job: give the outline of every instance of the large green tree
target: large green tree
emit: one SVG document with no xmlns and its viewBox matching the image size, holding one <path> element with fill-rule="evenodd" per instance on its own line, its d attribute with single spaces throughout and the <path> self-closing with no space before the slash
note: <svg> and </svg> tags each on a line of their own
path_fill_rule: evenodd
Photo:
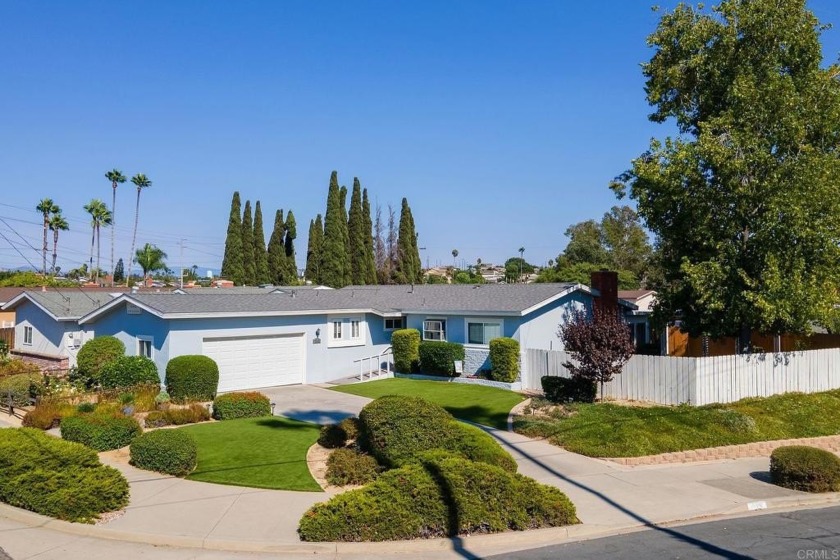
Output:
<svg viewBox="0 0 840 560">
<path fill-rule="evenodd" d="M 407 199 L 402 198 L 397 245 L 396 283 L 417 283 L 422 280 L 421 271 L 421 265 L 414 221 Z"/>
<path fill-rule="evenodd" d="M 295 285 L 299 282 L 294 241 L 297 237 L 296 222 L 292 209 L 289 211 L 286 218 L 285 227 L 285 236 L 284 245 L 286 268 L 286 285 Z"/>
<path fill-rule="evenodd" d="M 147 279 L 151 273 L 160 270 L 167 270 L 165 260 L 167 256 L 165 252 L 153 244 L 146 243 L 142 248 L 137 250 L 135 256 L 134 261 L 141 266 L 143 273 L 144 279 Z"/>
<path fill-rule="evenodd" d="M 252 286 L 256 284 L 256 270 L 254 254 L 254 236 L 252 212 L 249 199 L 245 204 L 242 221 L 241 235 L 242 239 L 243 271 L 243 285 L 248 285 Z"/>
<path fill-rule="evenodd" d="M 344 268 L 345 274 L 344 285 L 348 285 L 352 283 L 352 272 L 350 250 L 349 219 L 347 209 L 347 197 L 348 191 L 346 186 L 341 186 L 339 193 L 341 220 L 342 235 L 345 247 L 345 259 Z"/>
<path fill-rule="evenodd" d="M 367 275 L 366 244 L 364 230 L 366 223 L 363 216 L 361 188 L 358 178 L 354 178 L 348 221 L 349 250 L 351 273 L 351 284 L 356 285 L 362 285 L 366 284 Z"/>
<path fill-rule="evenodd" d="M 840 133 L 840 66 L 822 67 L 820 33 L 823 28 L 802 0 L 726 0 L 711 8 L 682 5 L 664 14 L 648 42 L 655 52 L 643 67 L 648 102 L 653 106 L 652 122 L 674 121 L 680 136 L 652 141 L 647 151 L 612 186 L 619 196 L 627 194 L 638 202 L 638 211 L 658 239 L 663 278 L 658 297 L 660 319 L 681 312 L 684 328 L 694 335 L 740 335 L 740 348 L 748 348 L 751 329 L 770 333 L 808 332 L 813 321 L 827 322 L 836 311 L 840 273 L 840 161 L 837 150 Z"/>
<path fill-rule="evenodd" d="M 315 219 L 310 221 L 307 253 L 305 275 L 306 280 L 318 284 L 322 283 L 320 272 L 320 265 L 322 257 L 322 249 L 324 232 L 321 214 L 318 214 Z"/>
<path fill-rule="evenodd" d="M 320 283 L 335 288 L 339 288 L 347 285 L 349 279 L 347 245 L 345 238 L 346 226 L 346 213 L 342 205 L 341 190 L 338 185 L 337 172 L 333 171 L 330 180 L 324 224 L 324 235 L 321 250 L 321 256 L 319 264 L 320 272 Z"/>
<path fill-rule="evenodd" d="M 260 201 L 258 200 L 255 205 L 254 216 L 253 243 L 253 249 L 255 265 L 255 272 L 256 284 L 267 284 L 272 282 L 269 272 L 268 258 L 264 230 L 262 210 Z"/>
<path fill-rule="evenodd" d="M 45 198 L 40 201 L 36 207 L 37 211 L 42 214 L 43 220 L 43 235 L 42 258 L 42 274 L 45 275 L 47 270 L 46 266 L 48 246 L 47 235 L 49 227 L 50 215 L 58 210 L 58 207 L 51 198 Z"/>
<path fill-rule="evenodd" d="M 269 275 L 273 284 L 277 285 L 284 285 L 287 268 L 284 243 L 285 233 L 285 223 L 282 209 L 276 211 L 273 230 L 268 245 L 268 261 Z"/>
<path fill-rule="evenodd" d="M 363 231 L 365 247 L 365 284 L 377 284 L 377 274 L 374 250 L 373 227 L 371 212 L 371 208 L 367 189 L 363 189 L 362 194 L 362 210 L 364 222 L 363 227 Z"/>
<path fill-rule="evenodd" d="M 221 272 L 221 276 L 232 281 L 236 284 L 242 284 L 244 280 L 244 276 L 242 242 L 242 226 L 240 193 L 237 191 L 233 193 L 226 238 L 225 249 Z"/>
</svg>

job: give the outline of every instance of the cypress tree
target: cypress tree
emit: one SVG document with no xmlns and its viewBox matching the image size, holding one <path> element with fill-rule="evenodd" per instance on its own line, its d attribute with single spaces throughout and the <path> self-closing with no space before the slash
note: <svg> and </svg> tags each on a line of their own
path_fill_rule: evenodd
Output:
<svg viewBox="0 0 840 560">
<path fill-rule="evenodd" d="M 348 190 L 345 185 L 340 188 L 340 207 L 342 231 L 342 237 L 344 241 L 345 249 L 344 274 L 344 285 L 348 285 L 352 283 L 352 274 L 350 256 L 350 242 L 348 220 L 347 206 L 346 202 Z"/>
<path fill-rule="evenodd" d="M 365 284 L 377 284 L 377 275 L 374 251 L 373 226 L 371 214 L 371 209 L 367 189 L 363 189 L 362 204 L 362 210 L 364 222 L 365 258 Z"/>
<path fill-rule="evenodd" d="M 256 284 L 266 284 L 272 282 L 269 273 L 268 259 L 264 232 L 262 211 L 260 201 L 257 201 L 255 206 L 253 239 L 254 237 L 254 252 L 256 279 Z"/>
<path fill-rule="evenodd" d="M 289 210 L 286 219 L 285 227 L 286 231 L 284 244 L 286 263 L 286 278 L 288 285 L 296 285 L 299 280 L 294 245 L 294 241 L 297 235 L 296 230 L 296 222 L 292 210 Z"/>
<path fill-rule="evenodd" d="M 402 202 L 399 225 L 399 235 L 397 243 L 397 265 L 395 282 L 400 283 L 416 283 L 419 279 L 419 252 L 417 246 L 416 234 L 414 228 L 413 218 L 406 198 L 402 198 Z"/>
<path fill-rule="evenodd" d="M 363 217 L 361 194 L 361 189 L 358 178 L 354 178 L 353 188 L 351 198 L 348 223 L 349 251 L 351 270 L 351 284 L 356 285 L 362 285 L 366 284 L 366 249 L 364 231 L 365 221 Z"/>
<path fill-rule="evenodd" d="M 243 267 L 242 236 L 241 205 L 240 196 L 237 190 L 233 195 L 226 237 L 225 249 L 221 272 L 221 276 L 232 281 L 237 284 L 242 284 L 244 272 Z"/>
<path fill-rule="evenodd" d="M 337 288 L 346 286 L 348 273 L 345 269 L 347 262 L 347 245 L 345 239 L 346 223 L 346 214 L 341 205 L 342 198 L 337 179 L 337 172 L 333 171 L 331 176 L 324 225 L 324 232 L 321 255 L 319 262 L 320 283 L 330 287 Z"/>
<path fill-rule="evenodd" d="M 317 284 L 322 283 L 320 272 L 320 264 L 324 234 L 322 219 L 321 214 L 318 214 L 315 219 L 310 221 L 305 276 L 307 280 Z"/>
<path fill-rule="evenodd" d="M 254 235 L 251 206 L 250 201 L 246 201 L 242 222 L 241 232 L 242 244 L 242 266 L 243 270 L 242 285 L 256 285 L 256 270 L 254 254 Z"/>
<path fill-rule="evenodd" d="M 269 275 L 272 283 L 276 285 L 284 285 L 286 268 L 285 248 L 284 246 L 285 226 L 283 216 L 283 209 L 276 211 L 273 230 L 268 245 L 268 261 Z"/>
</svg>

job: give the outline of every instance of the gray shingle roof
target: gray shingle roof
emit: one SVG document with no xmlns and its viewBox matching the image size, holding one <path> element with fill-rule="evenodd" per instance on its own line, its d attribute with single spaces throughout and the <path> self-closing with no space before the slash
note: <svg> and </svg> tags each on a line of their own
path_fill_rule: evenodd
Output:
<svg viewBox="0 0 840 560">
<path fill-rule="evenodd" d="M 57 318 L 68 319 L 76 319 L 112 301 L 113 297 L 110 293 L 102 291 L 89 293 L 78 290 L 57 290 L 53 291 L 27 291 L 26 295 Z"/>
</svg>

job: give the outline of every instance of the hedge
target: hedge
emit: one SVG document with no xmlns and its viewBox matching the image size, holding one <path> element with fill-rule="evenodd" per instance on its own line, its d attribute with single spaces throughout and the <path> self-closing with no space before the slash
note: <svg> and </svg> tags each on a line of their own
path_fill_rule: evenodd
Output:
<svg viewBox="0 0 840 560">
<path fill-rule="evenodd" d="M 318 444 L 326 448 L 333 449 L 343 447 L 347 445 L 350 440 L 354 441 L 358 439 L 361 429 L 361 424 L 358 418 L 354 417 L 349 417 L 336 424 L 328 424 L 321 427 L 318 440 Z"/>
<path fill-rule="evenodd" d="M 597 387 L 595 382 L 582 377 L 565 378 L 554 376 L 542 376 L 541 383 L 544 395 L 547 400 L 556 403 L 578 402 L 591 403 L 595 401 L 597 391 Z"/>
<path fill-rule="evenodd" d="M 155 430 L 141 435 L 132 441 L 130 448 L 130 464 L 142 469 L 178 476 L 183 476 L 190 473 L 195 468 L 197 461 L 197 448 L 194 439 L 187 433 L 182 430 Z"/>
<path fill-rule="evenodd" d="M 168 392 L 172 399 L 181 400 L 191 399 L 205 401 L 211 400 L 216 396 L 219 378 L 218 366 L 215 361 L 208 357 L 200 355 L 185 355 L 171 359 L 167 364 L 165 381 Z"/>
<path fill-rule="evenodd" d="M 840 458 L 828 451 L 822 449 L 806 446 L 785 446 L 774 449 L 770 459 L 770 472 L 771 480 L 774 484 L 795 490 L 810 492 L 825 492 L 840 491 Z"/>
<path fill-rule="evenodd" d="M 142 432 L 140 425 L 133 417 L 117 416 L 103 416 L 87 414 L 78 416 L 72 416 L 62 419 L 60 428 L 62 438 L 69 441 L 80 443 L 98 451 L 106 451 L 121 448 L 127 445 Z"/>
<path fill-rule="evenodd" d="M 520 345 L 518 341 L 511 338 L 503 337 L 490 340 L 489 345 L 489 349 L 491 368 L 490 377 L 492 380 L 509 383 L 515 382 L 520 373 Z"/>
<path fill-rule="evenodd" d="M 22 420 L 22 425 L 25 427 L 37 428 L 41 430 L 48 430 L 59 426 L 62 418 L 74 414 L 76 407 L 66 403 L 56 401 L 42 400 L 39 404 L 25 415 Z"/>
<path fill-rule="evenodd" d="M 379 466 L 375 458 L 354 449 L 337 449 L 331 453 L 327 460 L 327 468 L 325 478 L 330 484 L 338 486 L 353 485 L 361 485 L 369 483 L 376 479 L 379 471 Z"/>
<path fill-rule="evenodd" d="M 400 329 L 393 331 L 391 338 L 391 343 L 394 359 L 394 367 L 396 372 L 403 373 L 415 373 L 419 372 L 419 364 L 420 362 L 419 349 L 421 337 L 419 331 L 415 329 Z"/>
<path fill-rule="evenodd" d="M 125 346 L 122 341 L 112 336 L 103 336 L 91 339 L 82 346 L 77 355 L 77 367 L 76 376 L 90 386 L 98 384 L 100 380 L 100 374 L 103 367 L 110 362 L 125 355 Z"/>
<path fill-rule="evenodd" d="M 264 395 L 258 392 L 237 392 L 221 395 L 216 397 L 213 402 L 213 418 L 220 420 L 225 420 L 241 418 L 267 416 L 271 416 L 271 408 L 269 399 Z"/>
<path fill-rule="evenodd" d="M 129 486 L 122 474 L 114 468 L 102 465 L 94 451 L 78 444 L 60 440 L 33 428 L 0 430 L 0 501 L 41 514 L 68 521 L 89 522 L 98 518 L 101 513 L 121 509 L 127 505 L 129 496 Z"/>
<path fill-rule="evenodd" d="M 0 378 L 0 403 L 7 407 L 10 397 L 14 407 L 19 407 L 32 405 L 31 392 L 32 385 L 42 380 L 42 375 L 39 373 L 23 373 Z"/>
<path fill-rule="evenodd" d="M 509 473 L 500 468 L 434 452 L 426 456 L 423 464 L 414 464 L 384 473 L 378 479 L 362 489 L 342 493 L 325 503 L 317 504 L 308 510 L 301 519 L 298 531 L 303 541 L 383 541 L 465 535 L 568 525 L 578 522 L 574 506 L 560 490 L 539 483 L 521 475 Z"/>
<path fill-rule="evenodd" d="M 384 396 L 364 406 L 360 414 L 361 431 L 359 443 L 362 448 L 372 454 L 382 465 L 394 467 L 417 461 L 422 453 L 432 450 L 445 450 L 472 460 L 489 463 L 512 471 L 516 471 L 516 463 L 508 453 L 489 435 L 477 428 L 460 423 L 441 407 L 417 397 L 405 396 Z"/>
<path fill-rule="evenodd" d="M 121 356 L 115 360 L 107 363 L 100 369 L 100 383 L 102 387 L 107 389 L 116 388 L 127 388 L 145 384 L 160 385 L 160 379 L 157 367 L 152 360 L 144 356 Z"/>
<path fill-rule="evenodd" d="M 461 373 L 455 373 L 454 361 L 463 361 L 465 357 L 465 348 L 460 344 L 451 342 L 439 341 L 422 341 L 419 346 L 420 368 L 423 373 L 434 375 L 441 375 L 453 377 L 459 376 Z"/>
</svg>

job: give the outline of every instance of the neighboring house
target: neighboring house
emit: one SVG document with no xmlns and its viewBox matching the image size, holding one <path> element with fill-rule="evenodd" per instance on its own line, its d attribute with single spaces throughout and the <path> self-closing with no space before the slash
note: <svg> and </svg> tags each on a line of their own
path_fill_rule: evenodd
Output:
<svg viewBox="0 0 840 560">
<path fill-rule="evenodd" d="M 630 327 L 632 339 L 637 349 L 653 342 L 658 337 L 654 337 L 651 330 L 650 321 L 656 294 L 655 290 L 620 290 L 618 293 L 618 298 L 635 305 L 637 309 L 625 314 L 625 319 Z"/>
<path fill-rule="evenodd" d="M 25 290 L 24 288 L 8 287 L 0 288 L 0 308 L 13 299 Z M 13 328 L 15 323 L 15 313 L 13 309 L 9 310 L 0 310 L 0 329 Z"/>
<path fill-rule="evenodd" d="M 32 326 L 34 331 L 82 332 L 85 340 L 94 336 L 113 335 L 125 342 L 128 355 L 144 355 L 154 360 L 163 379 L 167 361 L 183 354 L 204 354 L 214 359 L 220 367 L 220 391 L 240 390 L 287 384 L 328 382 L 359 373 L 361 359 L 380 356 L 389 346 L 392 331 L 401 328 L 416 328 L 424 340 L 445 340 L 466 346 L 465 374 L 489 369 L 489 340 L 503 335 L 518 340 L 522 349 L 563 349 L 556 332 L 573 310 L 591 306 L 597 292 L 579 284 L 352 286 L 336 290 L 298 289 L 268 293 L 238 293 L 223 288 L 211 293 L 160 294 L 140 293 L 124 294 L 91 307 L 86 313 L 62 313 L 56 309 L 45 315 L 43 323 L 19 322 L 19 327 Z M 33 315 L 40 294 L 27 293 L 16 308 Z M 44 351 L 62 352 L 59 345 L 45 346 Z M 625 308 L 636 309 L 633 305 L 621 302 Z M 55 341 L 56 336 L 38 335 Z"/>
</svg>

